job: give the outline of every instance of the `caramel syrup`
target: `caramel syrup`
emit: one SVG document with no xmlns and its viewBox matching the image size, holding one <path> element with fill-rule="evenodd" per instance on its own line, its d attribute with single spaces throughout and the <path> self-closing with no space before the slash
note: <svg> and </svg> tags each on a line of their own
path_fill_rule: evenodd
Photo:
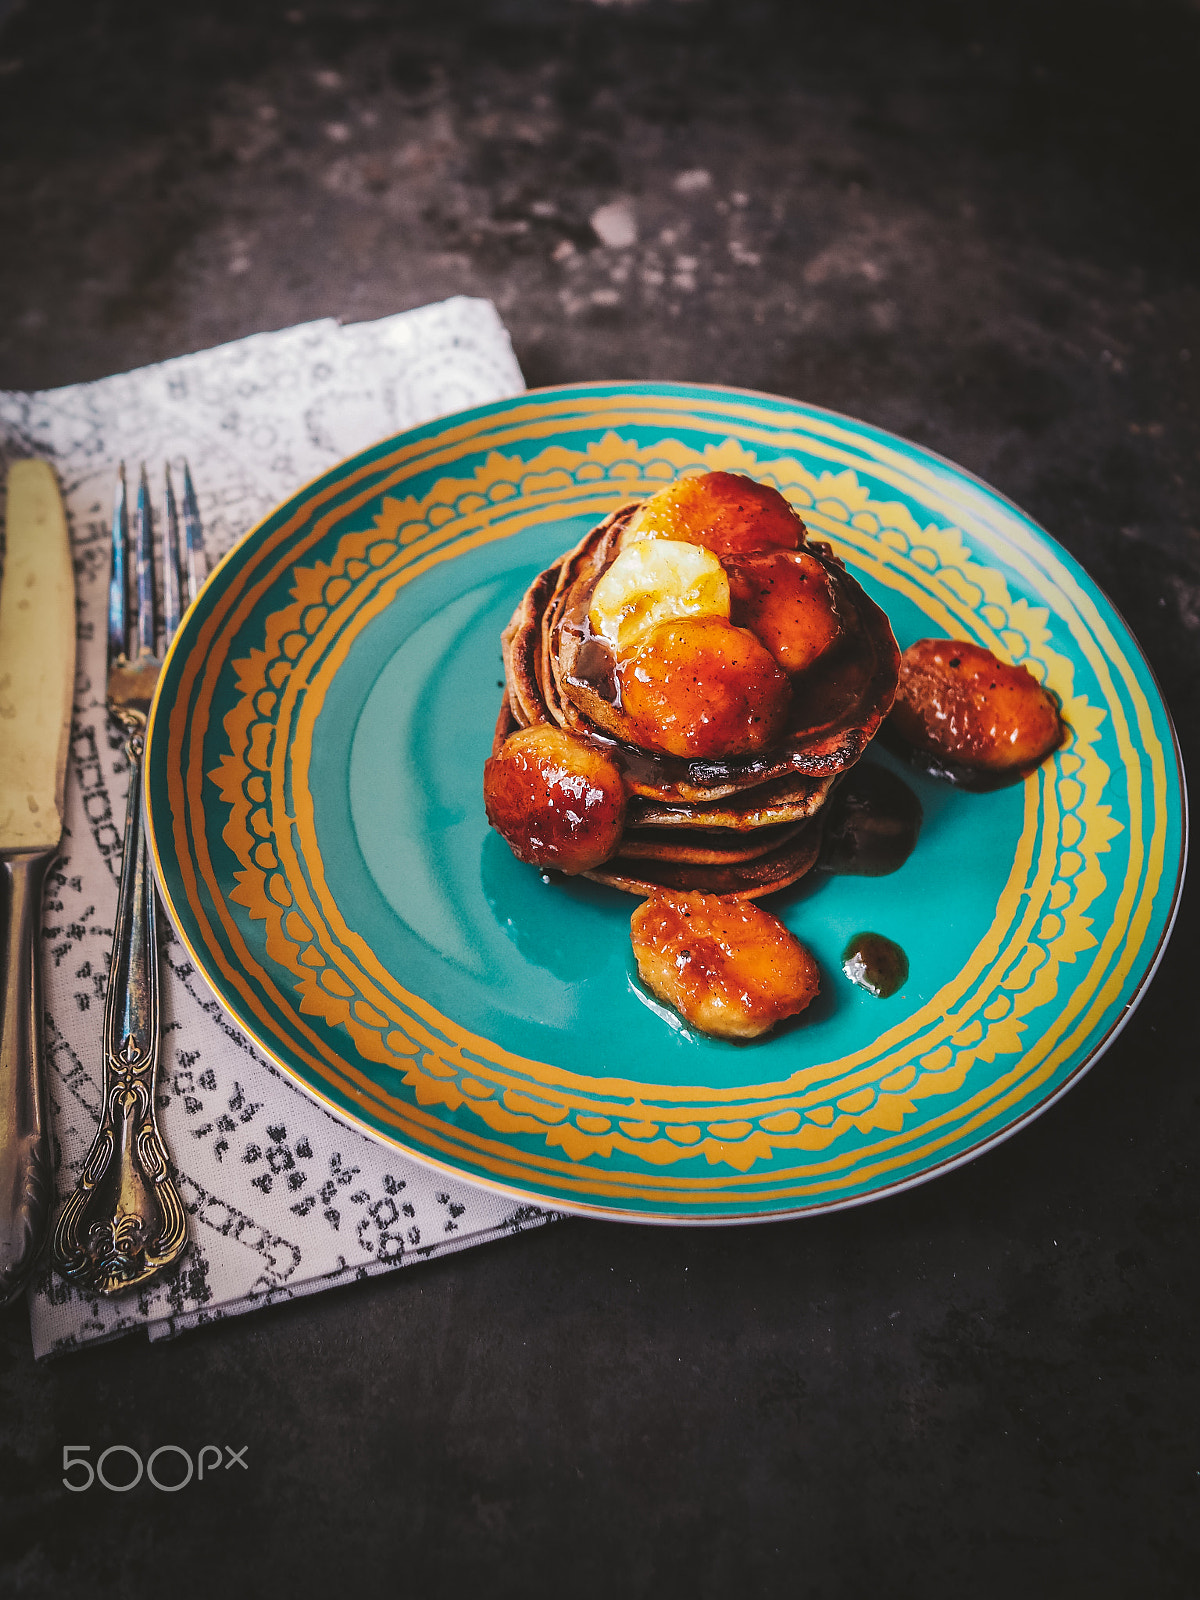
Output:
<svg viewBox="0 0 1200 1600">
<path fill-rule="evenodd" d="M 848 875 L 883 876 L 900 869 L 916 845 L 923 817 L 920 800 L 904 781 L 881 765 L 866 760 L 853 768 L 832 794 L 828 803 L 830 812 L 824 828 L 819 867 L 826 871 Z"/>
<path fill-rule="evenodd" d="M 909 974 L 909 963 L 905 952 L 899 945 L 883 936 L 870 932 L 864 932 L 854 936 L 845 947 L 842 959 L 843 971 L 850 980 L 879 998 L 889 998 L 903 986 Z"/>
</svg>

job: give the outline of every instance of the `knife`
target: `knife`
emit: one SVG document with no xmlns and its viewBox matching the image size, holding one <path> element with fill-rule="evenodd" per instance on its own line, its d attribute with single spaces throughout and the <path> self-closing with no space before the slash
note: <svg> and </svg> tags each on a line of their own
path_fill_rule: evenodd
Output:
<svg viewBox="0 0 1200 1600">
<path fill-rule="evenodd" d="M 26 1287 L 42 1243 L 53 1195 L 42 1044 L 42 998 L 39 954 L 42 893 L 47 870 L 60 844 L 75 665 L 75 590 L 66 519 L 53 470 L 46 462 L 27 460 L 11 465 L 7 479 L 6 556 L 0 586 L 0 1306 L 8 1303 Z"/>
</svg>

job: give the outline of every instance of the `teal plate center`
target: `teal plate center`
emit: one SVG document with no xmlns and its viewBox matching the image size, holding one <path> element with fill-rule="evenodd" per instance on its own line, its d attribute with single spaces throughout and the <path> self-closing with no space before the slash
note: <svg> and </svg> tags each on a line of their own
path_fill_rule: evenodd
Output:
<svg viewBox="0 0 1200 1600">
<path fill-rule="evenodd" d="M 974 796 L 913 773 L 879 747 L 868 758 L 891 767 L 918 793 L 925 815 L 918 848 L 900 871 L 885 878 L 815 875 L 766 904 L 812 949 L 823 969 L 823 994 L 805 1018 L 764 1045 L 730 1045 L 684 1029 L 641 1002 L 630 953 L 631 896 L 582 879 L 549 878 L 517 860 L 483 816 L 482 776 L 502 695 L 499 634 L 530 580 L 585 530 L 559 524 L 538 535 L 536 553 L 499 543 L 465 556 L 406 589 L 360 636 L 329 692 L 314 733 L 312 773 L 317 835 L 330 888 L 339 905 L 354 908 L 354 930 L 416 993 L 441 995 L 440 1007 L 471 1033 L 490 1035 L 501 1016 L 504 1044 L 516 1053 L 589 1076 L 724 1089 L 850 1055 L 930 1000 L 955 974 L 986 932 L 1012 865 L 1024 809 L 1019 788 Z M 900 993 L 883 1002 L 843 979 L 839 954 L 850 937 L 867 929 L 893 938 L 908 953 L 911 975 Z M 872 597 L 887 605 L 901 646 L 928 631 L 916 605 L 876 591 Z"/>
</svg>

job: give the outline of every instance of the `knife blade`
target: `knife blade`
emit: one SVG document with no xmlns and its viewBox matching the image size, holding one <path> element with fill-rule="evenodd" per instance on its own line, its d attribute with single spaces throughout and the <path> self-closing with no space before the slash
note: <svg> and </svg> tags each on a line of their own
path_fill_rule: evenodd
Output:
<svg viewBox="0 0 1200 1600">
<path fill-rule="evenodd" d="M 75 587 L 66 519 L 53 470 L 43 461 L 13 463 L 7 477 L 6 553 L 0 584 L 0 1031 L 0 1306 L 21 1292 L 32 1273 L 48 1220 L 52 1193 L 43 1060 L 40 962 L 41 904 L 46 873 L 61 840 L 75 667 Z"/>
</svg>

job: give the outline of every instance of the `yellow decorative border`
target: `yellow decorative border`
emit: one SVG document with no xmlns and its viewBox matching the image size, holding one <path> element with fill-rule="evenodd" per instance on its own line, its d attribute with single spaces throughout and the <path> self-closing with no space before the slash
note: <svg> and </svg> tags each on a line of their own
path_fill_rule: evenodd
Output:
<svg viewBox="0 0 1200 1600">
<path fill-rule="evenodd" d="M 432 1161 L 500 1188 L 591 1210 L 669 1219 L 738 1217 L 830 1208 L 923 1178 L 979 1150 L 1038 1109 L 1064 1066 L 1078 1072 L 1096 1051 L 1096 1028 L 1120 1026 L 1111 1009 L 1136 962 L 1149 971 L 1145 942 L 1162 877 L 1170 822 L 1168 764 L 1136 662 L 1055 548 L 990 491 L 943 464 L 835 416 L 792 408 L 770 397 L 728 390 L 636 391 L 581 386 L 536 394 L 407 438 L 382 455 L 359 458 L 302 493 L 255 532 L 251 561 L 233 553 L 234 581 L 214 582 L 198 612 L 178 637 L 164 676 L 172 694 L 151 713 L 148 751 L 167 784 L 167 804 L 150 810 L 156 862 L 169 833 L 172 855 L 164 886 L 177 916 L 187 914 L 187 945 L 254 1038 L 335 1110 L 357 1106 L 372 1129 Z M 746 447 L 821 457 L 836 471 L 862 469 L 946 524 L 967 525 L 980 549 L 996 548 L 1027 589 L 1045 599 L 1100 686 L 1130 808 L 1127 866 L 1110 922 L 1070 995 L 1015 1063 L 977 1094 L 896 1135 L 878 1134 L 866 1149 L 735 1176 L 583 1165 L 530 1150 L 394 1093 L 309 1025 L 247 940 L 225 897 L 228 884 L 213 864 L 206 827 L 203 747 L 214 695 L 234 644 L 271 589 L 327 541 L 332 529 L 416 475 L 452 468 L 464 454 L 527 447 L 577 430 L 591 435 L 605 418 L 614 427 L 664 427 L 721 441 L 736 433 Z M 1172 865 L 1176 893 L 1182 857 Z M 490 538 L 513 531 L 499 524 Z"/>
<path fill-rule="evenodd" d="M 291 569 L 292 601 L 265 621 L 265 649 L 234 665 L 243 699 L 224 719 L 231 748 L 213 777 L 231 813 L 223 837 L 243 867 L 231 898 L 266 923 L 267 954 L 294 977 L 303 1013 L 346 1028 L 361 1058 L 398 1069 L 421 1106 L 470 1107 L 497 1134 L 535 1134 L 574 1163 L 619 1153 L 659 1167 L 698 1155 L 743 1173 L 781 1151 L 826 1152 L 850 1132 L 899 1135 L 920 1100 L 957 1092 L 973 1064 L 1020 1052 L 1028 1014 L 1054 997 L 1060 966 L 1096 944 L 1086 912 L 1106 885 L 1099 861 L 1119 827 L 1100 798 L 1109 774 L 1095 747 L 1102 714 L 1074 692 L 1072 662 L 1051 650 L 1047 611 L 1010 597 L 1001 574 L 974 560 L 956 528 L 921 527 L 901 502 L 875 503 L 852 469 L 813 474 L 792 458 L 763 461 L 732 438 L 699 450 L 674 439 L 641 446 L 613 432 L 581 451 L 554 444 L 529 461 L 495 450 L 469 478 L 442 478 L 421 498 L 386 498 L 369 528 L 343 535 L 331 560 Z M 1026 781 L 1025 825 L 994 925 L 960 974 L 929 1005 L 854 1058 L 808 1067 L 779 1083 L 720 1092 L 585 1078 L 516 1057 L 465 1032 L 404 990 L 344 922 L 326 883 L 306 779 L 314 728 L 328 687 L 363 628 L 419 573 L 488 539 L 516 533 L 543 519 L 602 512 L 686 471 L 718 468 L 747 471 L 787 492 L 812 528 L 852 564 L 918 603 L 937 632 L 974 637 L 1004 659 L 1022 662 L 1060 696 L 1072 736 L 1054 765 Z"/>
</svg>

